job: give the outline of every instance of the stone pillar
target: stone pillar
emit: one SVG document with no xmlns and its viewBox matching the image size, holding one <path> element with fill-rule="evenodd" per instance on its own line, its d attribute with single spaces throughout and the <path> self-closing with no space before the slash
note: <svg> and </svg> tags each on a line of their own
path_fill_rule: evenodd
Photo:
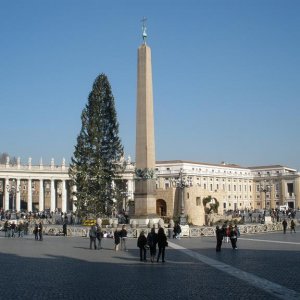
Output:
<svg viewBox="0 0 300 300">
<path fill-rule="evenodd" d="M 4 204 L 4 210 L 9 210 L 9 191 L 8 193 L 9 185 L 9 178 L 5 178 L 5 182 L 4 191 L 5 195 Z"/>
<path fill-rule="evenodd" d="M 21 198 L 20 195 L 21 197 L 20 193 L 21 195 L 20 186 L 20 179 L 17 179 L 16 184 L 16 211 L 19 212 L 21 208 Z"/>
<path fill-rule="evenodd" d="M 51 179 L 51 199 L 50 208 L 51 212 L 54 212 L 56 208 L 56 204 L 55 202 L 56 198 L 55 191 L 55 184 L 54 179 Z"/>
<path fill-rule="evenodd" d="M 27 200 L 27 211 L 30 212 L 32 211 L 32 185 L 31 178 L 29 178 L 28 181 L 28 190 L 27 197 L 28 195 Z"/>
<path fill-rule="evenodd" d="M 66 181 L 64 180 L 62 180 L 62 212 L 65 212 L 63 213 L 67 212 L 67 206 L 66 191 Z"/>
<path fill-rule="evenodd" d="M 156 216 L 156 188 L 154 176 L 150 175 L 154 173 L 155 167 L 155 151 L 154 128 L 153 100 L 152 81 L 151 49 L 144 43 L 138 48 L 138 67 L 137 90 L 136 130 L 136 173 L 137 177 L 135 181 L 135 214 L 137 217 L 146 216 Z"/>
<path fill-rule="evenodd" d="M 42 211 L 44 211 L 44 186 L 43 179 L 39 179 L 39 184 L 40 182 L 39 189 L 39 209 L 40 213 Z"/>
</svg>

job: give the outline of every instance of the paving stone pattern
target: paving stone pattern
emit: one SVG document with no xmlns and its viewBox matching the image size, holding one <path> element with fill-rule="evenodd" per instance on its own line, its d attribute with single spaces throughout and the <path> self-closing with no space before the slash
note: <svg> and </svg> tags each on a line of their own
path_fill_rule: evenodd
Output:
<svg viewBox="0 0 300 300">
<path fill-rule="evenodd" d="M 128 251 L 113 251 L 113 239 L 103 239 L 101 250 L 89 250 L 89 238 L 53 237 L 45 236 L 43 241 L 35 241 L 32 235 L 24 238 L 4 238 L 2 234 L 0 240 L 0 299 L 144 299 L 244 299 L 275 299 L 267 291 L 256 288 L 240 279 L 235 278 L 183 253 L 170 247 L 166 251 L 166 263 L 139 262 L 139 251 L 136 246 L 136 239 L 127 239 Z M 238 241 L 239 250 L 232 250 L 228 244 L 223 246 L 221 253 L 215 253 L 215 241 L 214 237 L 200 238 L 189 238 L 171 241 L 186 248 L 206 256 L 230 265 L 242 270 L 300 292 L 300 283 L 298 274 L 299 266 L 300 234 L 285 236 L 280 233 L 245 236 Z M 285 244 L 269 243 L 247 240 L 248 237 L 254 239 L 290 241 L 297 244 Z"/>
</svg>

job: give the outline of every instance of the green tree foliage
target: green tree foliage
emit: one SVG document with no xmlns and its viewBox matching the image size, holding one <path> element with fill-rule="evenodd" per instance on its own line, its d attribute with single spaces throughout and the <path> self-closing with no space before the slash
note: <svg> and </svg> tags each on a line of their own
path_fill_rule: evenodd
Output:
<svg viewBox="0 0 300 300">
<path fill-rule="evenodd" d="M 119 135 L 119 126 L 116 113 L 114 99 L 108 79 L 105 74 L 101 74 L 96 78 L 91 92 L 88 98 L 88 102 L 82 112 L 81 118 L 82 126 L 79 134 L 77 138 L 77 144 L 71 161 L 70 170 L 70 176 L 77 188 L 77 192 L 75 194 L 77 198 L 76 204 L 78 213 L 83 216 L 89 214 L 99 215 L 107 213 L 109 207 L 111 207 L 114 196 L 113 181 L 118 178 L 118 173 L 122 167 L 120 160 L 123 155 L 123 147 Z"/>
</svg>

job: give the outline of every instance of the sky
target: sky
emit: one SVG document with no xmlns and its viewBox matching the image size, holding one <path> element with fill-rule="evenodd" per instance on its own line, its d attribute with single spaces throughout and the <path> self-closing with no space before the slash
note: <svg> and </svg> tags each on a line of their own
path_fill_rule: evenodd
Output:
<svg viewBox="0 0 300 300">
<path fill-rule="evenodd" d="M 299 110 L 300 78 L 300 0 L 154 0 L 150 1 L 134 0 L 105 1 L 97 0 L 44 0 L 10 1 L 0 0 L 0 153 L 5 152 L 20 159 L 25 165 L 31 156 L 33 164 L 38 164 L 41 157 L 46 165 L 54 158 L 56 164 L 60 164 L 63 158 L 70 162 L 81 126 L 80 115 L 85 106 L 95 78 L 101 73 L 105 73 L 110 81 L 115 102 L 119 124 L 119 131 L 126 155 L 135 160 L 135 138 L 137 66 L 137 49 L 142 42 L 141 18 L 147 17 L 148 44 L 152 52 L 153 90 L 154 98 L 156 160 L 185 160 L 210 163 L 234 163 L 245 167 L 252 166 L 279 164 L 300 170 Z"/>
</svg>

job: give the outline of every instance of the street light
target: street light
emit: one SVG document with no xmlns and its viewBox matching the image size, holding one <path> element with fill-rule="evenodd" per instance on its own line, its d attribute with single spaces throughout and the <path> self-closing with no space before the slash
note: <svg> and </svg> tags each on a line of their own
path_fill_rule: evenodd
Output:
<svg viewBox="0 0 300 300">
<path fill-rule="evenodd" d="M 192 181 L 191 179 L 187 179 L 184 177 L 183 176 L 183 169 L 181 168 L 179 172 L 179 177 L 175 179 L 173 179 L 173 182 L 176 186 L 176 188 L 179 188 L 181 192 L 181 208 L 180 219 L 180 223 L 181 225 L 185 225 L 187 222 L 185 214 L 184 194 L 184 188 L 193 186 L 192 185 Z"/>
<path fill-rule="evenodd" d="M 263 192 L 265 195 L 265 202 L 264 217 L 266 217 L 267 201 L 267 193 L 270 193 L 272 188 L 272 184 L 268 183 L 267 183 L 266 179 L 263 184 L 260 184 L 260 192 Z"/>
<path fill-rule="evenodd" d="M 6 187 L 7 191 L 9 194 L 10 195 L 12 195 L 12 212 L 15 212 L 15 200 L 16 194 L 20 192 L 20 186 L 17 186 L 17 184 L 15 180 L 16 179 L 12 179 L 12 182 L 10 186 L 9 183 Z"/>
</svg>

